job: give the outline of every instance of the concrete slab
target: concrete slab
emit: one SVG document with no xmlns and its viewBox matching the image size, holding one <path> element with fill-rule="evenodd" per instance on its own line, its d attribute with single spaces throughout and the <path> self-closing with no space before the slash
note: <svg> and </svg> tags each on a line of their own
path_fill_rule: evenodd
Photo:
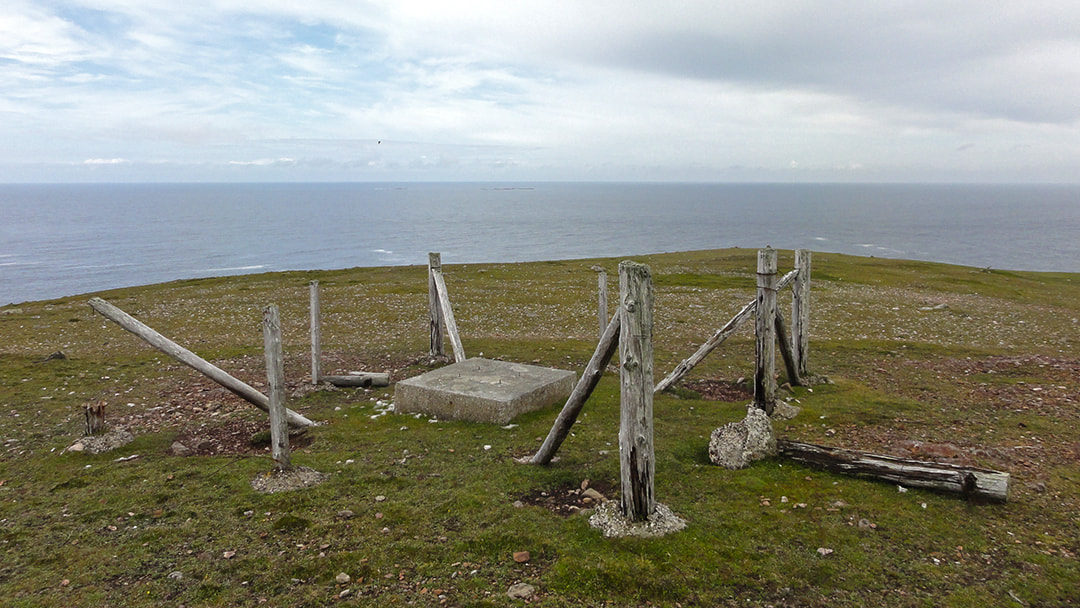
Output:
<svg viewBox="0 0 1080 608">
<path fill-rule="evenodd" d="M 506 424 L 519 415 L 558 403 L 565 403 L 576 383 L 575 372 L 514 363 L 477 358 L 471 358 L 397 383 L 395 389 L 395 411 L 402 413 L 420 413 L 439 418 Z"/>
</svg>

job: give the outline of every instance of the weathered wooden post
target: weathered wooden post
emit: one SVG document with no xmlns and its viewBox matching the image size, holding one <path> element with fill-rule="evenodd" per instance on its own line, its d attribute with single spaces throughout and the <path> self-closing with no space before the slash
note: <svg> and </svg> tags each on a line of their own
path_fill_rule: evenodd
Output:
<svg viewBox="0 0 1080 608">
<path fill-rule="evenodd" d="M 655 463 L 653 437 L 653 290 L 649 267 L 629 261 L 619 263 L 620 289 L 620 314 L 622 318 L 619 337 L 621 394 L 621 407 L 619 440 L 620 450 L 621 491 L 620 505 L 623 515 L 630 521 L 638 522 L 647 520 L 656 510 L 654 487 Z"/>
<path fill-rule="evenodd" d="M 310 330 L 311 344 L 311 382 L 316 385 L 320 383 L 321 375 L 321 309 L 319 289 L 319 283 L 316 279 L 310 282 L 310 322 L 311 326 Z"/>
<path fill-rule="evenodd" d="M 788 381 L 792 386 L 804 386 L 796 366 L 788 330 L 784 319 L 778 308 L 776 309 L 775 320 L 775 328 L 777 341 L 785 368 Z"/>
<path fill-rule="evenodd" d="M 441 272 L 441 253 L 429 253 L 429 304 L 430 334 L 430 356 L 445 356 L 445 351 L 443 339 L 443 321 L 439 302 L 438 289 L 435 277 L 437 272 Z"/>
<path fill-rule="evenodd" d="M 808 366 L 810 306 L 811 270 L 811 250 L 795 250 L 795 269 L 798 273 L 793 284 L 792 311 L 792 348 L 795 367 L 800 377 L 809 377 Z"/>
<path fill-rule="evenodd" d="M 598 312 L 599 334 L 602 339 L 610 320 L 608 316 L 608 277 L 606 271 L 601 268 L 598 272 Z"/>
<path fill-rule="evenodd" d="M 596 387 L 618 346 L 621 320 L 620 315 L 615 315 L 611 320 L 600 340 L 584 372 L 564 405 L 550 431 L 537 453 L 529 460 L 530 464 L 548 465 L 570 431 L 586 401 Z"/>
<path fill-rule="evenodd" d="M 272 457 L 279 469 L 286 469 L 290 467 L 290 450 L 287 421 L 285 410 L 284 376 L 280 317 L 277 305 L 270 305 L 264 311 L 263 325 L 265 356 L 267 371 L 270 427 Z"/>
<path fill-rule="evenodd" d="M 96 401 L 98 402 L 84 404 L 85 428 L 86 435 L 93 435 L 104 431 L 106 427 L 105 420 L 105 408 L 107 404 L 105 401 Z"/>
<path fill-rule="evenodd" d="M 771 247 L 758 251 L 757 273 L 756 340 L 756 362 L 754 399 L 755 406 L 765 411 L 770 417 L 774 410 L 776 395 L 775 362 L 775 325 L 777 254 Z"/>
</svg>

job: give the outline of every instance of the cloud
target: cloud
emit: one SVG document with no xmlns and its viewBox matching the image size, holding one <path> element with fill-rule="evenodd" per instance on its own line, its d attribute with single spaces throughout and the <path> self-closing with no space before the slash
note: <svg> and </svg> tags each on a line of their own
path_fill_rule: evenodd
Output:
<svg viewBox="0 0 1080 608">
<path fill-rule="evenodd" d="M 130 162 L 129 160 L 121 158 L 113 158 L 109 159 L 99 158 L 90 159 L 84 160 L 82 164 L 87 165 L 113 165 L 126 164 Z"/>
<path fill-rule="evenodd" d="M 942 3 L 923 0 L 853 4 L 836 0 L 739 3 L 680 0 L 659 4 L 568 0 L 448 3 L 425 0 L 356 3 L 344 0 L 195 0 L 181 4 L 164 0 L 61 0 L 45 3 L 10 0 L 0 13 L 0 180 L 26 162 L 64 166 L 107 153 L 127 160 L 131 175 L 151 164 L 256 171 L 282 170 L 299 178 L 370 171 L 373 176 L 484 176 L 495 167 L 553 179 L 600 174 L 608 178 L 730 178 L 732 166 L 805 173 L 813 167 L 841 179 L 887 170 L 911 179 L 947 171 L 993 175 L 1022 163 L 1043 175 L 1075 176 L 1080 152 L 1080 6 L 1046 0 Z"/>
</svg>

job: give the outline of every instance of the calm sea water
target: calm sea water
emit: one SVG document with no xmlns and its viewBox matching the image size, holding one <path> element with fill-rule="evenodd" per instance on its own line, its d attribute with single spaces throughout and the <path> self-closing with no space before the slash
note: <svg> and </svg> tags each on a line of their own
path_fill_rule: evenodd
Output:
<svg viewBox="0 0 1080 608">
<path fill-rule="evenodd" d="M 460 184 L 364 184 L 236 184 L 0 185 L 0 304 L 54 298 L 106 289 L 197 277 L 281 270 L 342 268 L 358 266 L 425 264 L 427 251 L 441 251 L 445 263 L 508 262 L 614 256 L 728 247 L 774 247 L 925 260 L 1003 269 L 1080 272 L 1080 186 L 1028 185 L 650 184 L 616 183 Z"/>
</svg>

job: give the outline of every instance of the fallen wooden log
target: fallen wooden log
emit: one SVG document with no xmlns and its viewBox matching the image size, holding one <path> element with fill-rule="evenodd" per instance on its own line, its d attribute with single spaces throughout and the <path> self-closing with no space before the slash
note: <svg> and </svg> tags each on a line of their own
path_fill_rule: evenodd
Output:
<svg viewBox="0 0 1080 608">
<path fill-rule="evenodd" d="M 867 478 L 883 480 L 905 486 L 925 488 L 959 494 L 969 499 L 999 502 L 1006 502 L 1010 475 L 1008 473 L 978 468 L 900 458 L 858 451 L 783 440 L 777 440 L 780 455 L 797 461 L 836 472 Z"/>
<path fill-rule="evenodd" d="M 359 374 L 321 376 L 320 381 L 329 383 L 335 386 L 342 387 L 385 387 L 390 385 L 389 373 L 357 373 Z"/>
</svg>

